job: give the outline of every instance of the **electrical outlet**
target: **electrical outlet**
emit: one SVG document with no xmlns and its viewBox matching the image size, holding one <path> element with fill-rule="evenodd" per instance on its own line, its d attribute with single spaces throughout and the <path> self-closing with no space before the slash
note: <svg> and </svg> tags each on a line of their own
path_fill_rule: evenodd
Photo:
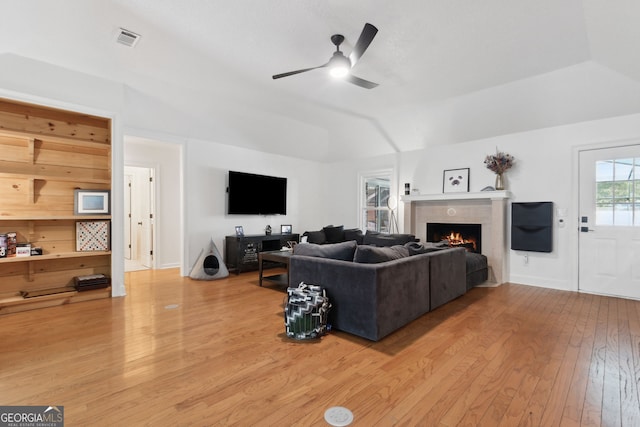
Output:
<svg viewBox="0 0 640 427">
<path fill-rule="evenodd" d="M 525 254 L 523 258 L 524 265 L 528 265 L 529 261 L 529 257 L 528 254 Z"/>
</svg>

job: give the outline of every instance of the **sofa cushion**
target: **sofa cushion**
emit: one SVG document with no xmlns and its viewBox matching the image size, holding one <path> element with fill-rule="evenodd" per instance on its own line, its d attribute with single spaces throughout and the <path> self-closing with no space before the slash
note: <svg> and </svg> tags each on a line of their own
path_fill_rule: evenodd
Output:
<svg viewBox="0 0 640 427">
<path fill-rule="evenodd" d="M 382 247 L 386 247 L 396 245 L 403 245 L 409 242 L 416 241 L 415 235 L 409 234 L 386 234 L 368 230 L 364 236 L 363 240 L 363 244 L 368 245 L 373 245 Z"/>
<path fill-rule="evenodd" d="M 467 274 L 478 271 L 487 269 L 487 263 L 488 265 L 487 257 L 484 255 L 476 253 L 466 252 L 466 270 Z"/>
<path fill-rule="evenodd" d="M 423 243 L 419 242 L 409 242 L 404 245 L 408 250 L 410 255 L 416 255 L 435 251 L 444 249 L 449 247 L 448 243 L 444 242 L 436 242 L 438 243 L 431 242 L 427 242 Z"/>
<path fill-rule="evenodd" d="M 295 245 L 293 253 L 295 255 L 300 255 L 324 258 L 328 258 L 338 260 L 349 261 L 353 260 L 357 245 L 355 241 L 344 242 L 331 244 L 322 244 L 324 245 L 309 243 Z"/>
<path fill-rule="evenodd" d="M 352 229 L 345 229 L 344 232 L 344 240 L 347 241 L 353 240 L 357 242 L 358 244 L 362 244 L 364 235 L 360 229 L 356 228 Z"/>
<path fill-rule="evenodd" d="M 353 260 L 357 263 L 366 263 L 371 264 L 384 262 L 398 259 L 408 257 L 409 253 L 408 249 L 401 245 L 396 245 L 389 247 L 378 247 L 365 245 L 361 245 L 356 248 Z"/>
<path fill-rule="evenodd" d="M 338 226 L 328 225 L 330 226 L 326 226 L 321 230 L 325 233 L 327 243 L 338 243 L 344 241 L 344 228 L 342 225 Z"/>
<path fill-rule="evenodd" d="M 323 244 L 327 242 L 326 236 L 324 232 L 325 231 L 319 230 L 321 231 L 306 231 L 303 235 L 303 236 L 307 236 L 307 241 L 308 243 L 319 244 Z"/>
<path fill-rule="evenodd" d="M 363 238 L 363 244 L 367 245 L 371 245 L 374 244 L 376 237 L 380 235 L 380 233 L 375 231 L 367 230 L 364 235 Z"/>
</svg>

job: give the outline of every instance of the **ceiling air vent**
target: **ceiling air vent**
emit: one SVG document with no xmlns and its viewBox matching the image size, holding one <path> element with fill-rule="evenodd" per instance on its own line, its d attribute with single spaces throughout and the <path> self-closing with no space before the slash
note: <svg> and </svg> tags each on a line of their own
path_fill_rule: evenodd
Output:
<svg viewBox="0 0 640 427">
<path fill-rule="evenodd" d="M 120 28 L 117 35 L 117 42 L 121 44 L 125 45 L 129 47 L 134 47 L 140 38 L 140 35 L 126 29 Z"/>
</svg>

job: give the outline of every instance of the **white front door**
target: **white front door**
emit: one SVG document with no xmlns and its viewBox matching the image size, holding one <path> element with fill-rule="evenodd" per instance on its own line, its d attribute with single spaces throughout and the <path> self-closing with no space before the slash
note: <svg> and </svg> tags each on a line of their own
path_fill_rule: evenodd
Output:
<svg viewBox="0 0 640 427">
<path fill-rule="evenodd" d="M 640 299 L 640 145 L 626 146 L 579 151 L 580 190 L 579 244 L 579 290 L 585 292 Z"/>
</svg>

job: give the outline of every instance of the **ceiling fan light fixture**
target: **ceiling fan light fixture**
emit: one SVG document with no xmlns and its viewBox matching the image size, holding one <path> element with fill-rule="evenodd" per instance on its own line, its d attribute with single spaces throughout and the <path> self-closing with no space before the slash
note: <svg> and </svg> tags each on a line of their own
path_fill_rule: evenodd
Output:
<svg viewBox="0 0 640 427">
<path fill-rule="evenodd" d="M 342 78 L 349 74 L 349 68 L 345 66 L 335 66 L 337 67 L 332 67 L 329 72 L 332 77 L 337 78 Z"/>
<path fill-rule="evenodd" d="M 349 74 L 351 68 L 351 64 L 350 60 L 343 55 L 341 51 L 337 51 L 331 59 L 329 66 L 329 74 L 333 77 L 338 78 L 342 78 Z"/>
<path fill-rule="evenodd" d="M 272 79 L 279 79 L 322 68 L 327 68 L 331 76 L 337 78 L 341 78 L 345 81 L 360 87 L 367 89 L 372 89 L 378 86 L 378 84 L 362 79 L 351 74 L 351 69 L 365 52 L 378 31 L 376 27 L 371 24 L 366 23 L 348 59 L 340 50 L 340 45 L 344 40 L 344 36 L 337 34 L 331 35 L 331 42 L 336 46 L 336 50 L 327 63 L 319 66 L 291 71 L 273 75 Z"/>
</svg>

